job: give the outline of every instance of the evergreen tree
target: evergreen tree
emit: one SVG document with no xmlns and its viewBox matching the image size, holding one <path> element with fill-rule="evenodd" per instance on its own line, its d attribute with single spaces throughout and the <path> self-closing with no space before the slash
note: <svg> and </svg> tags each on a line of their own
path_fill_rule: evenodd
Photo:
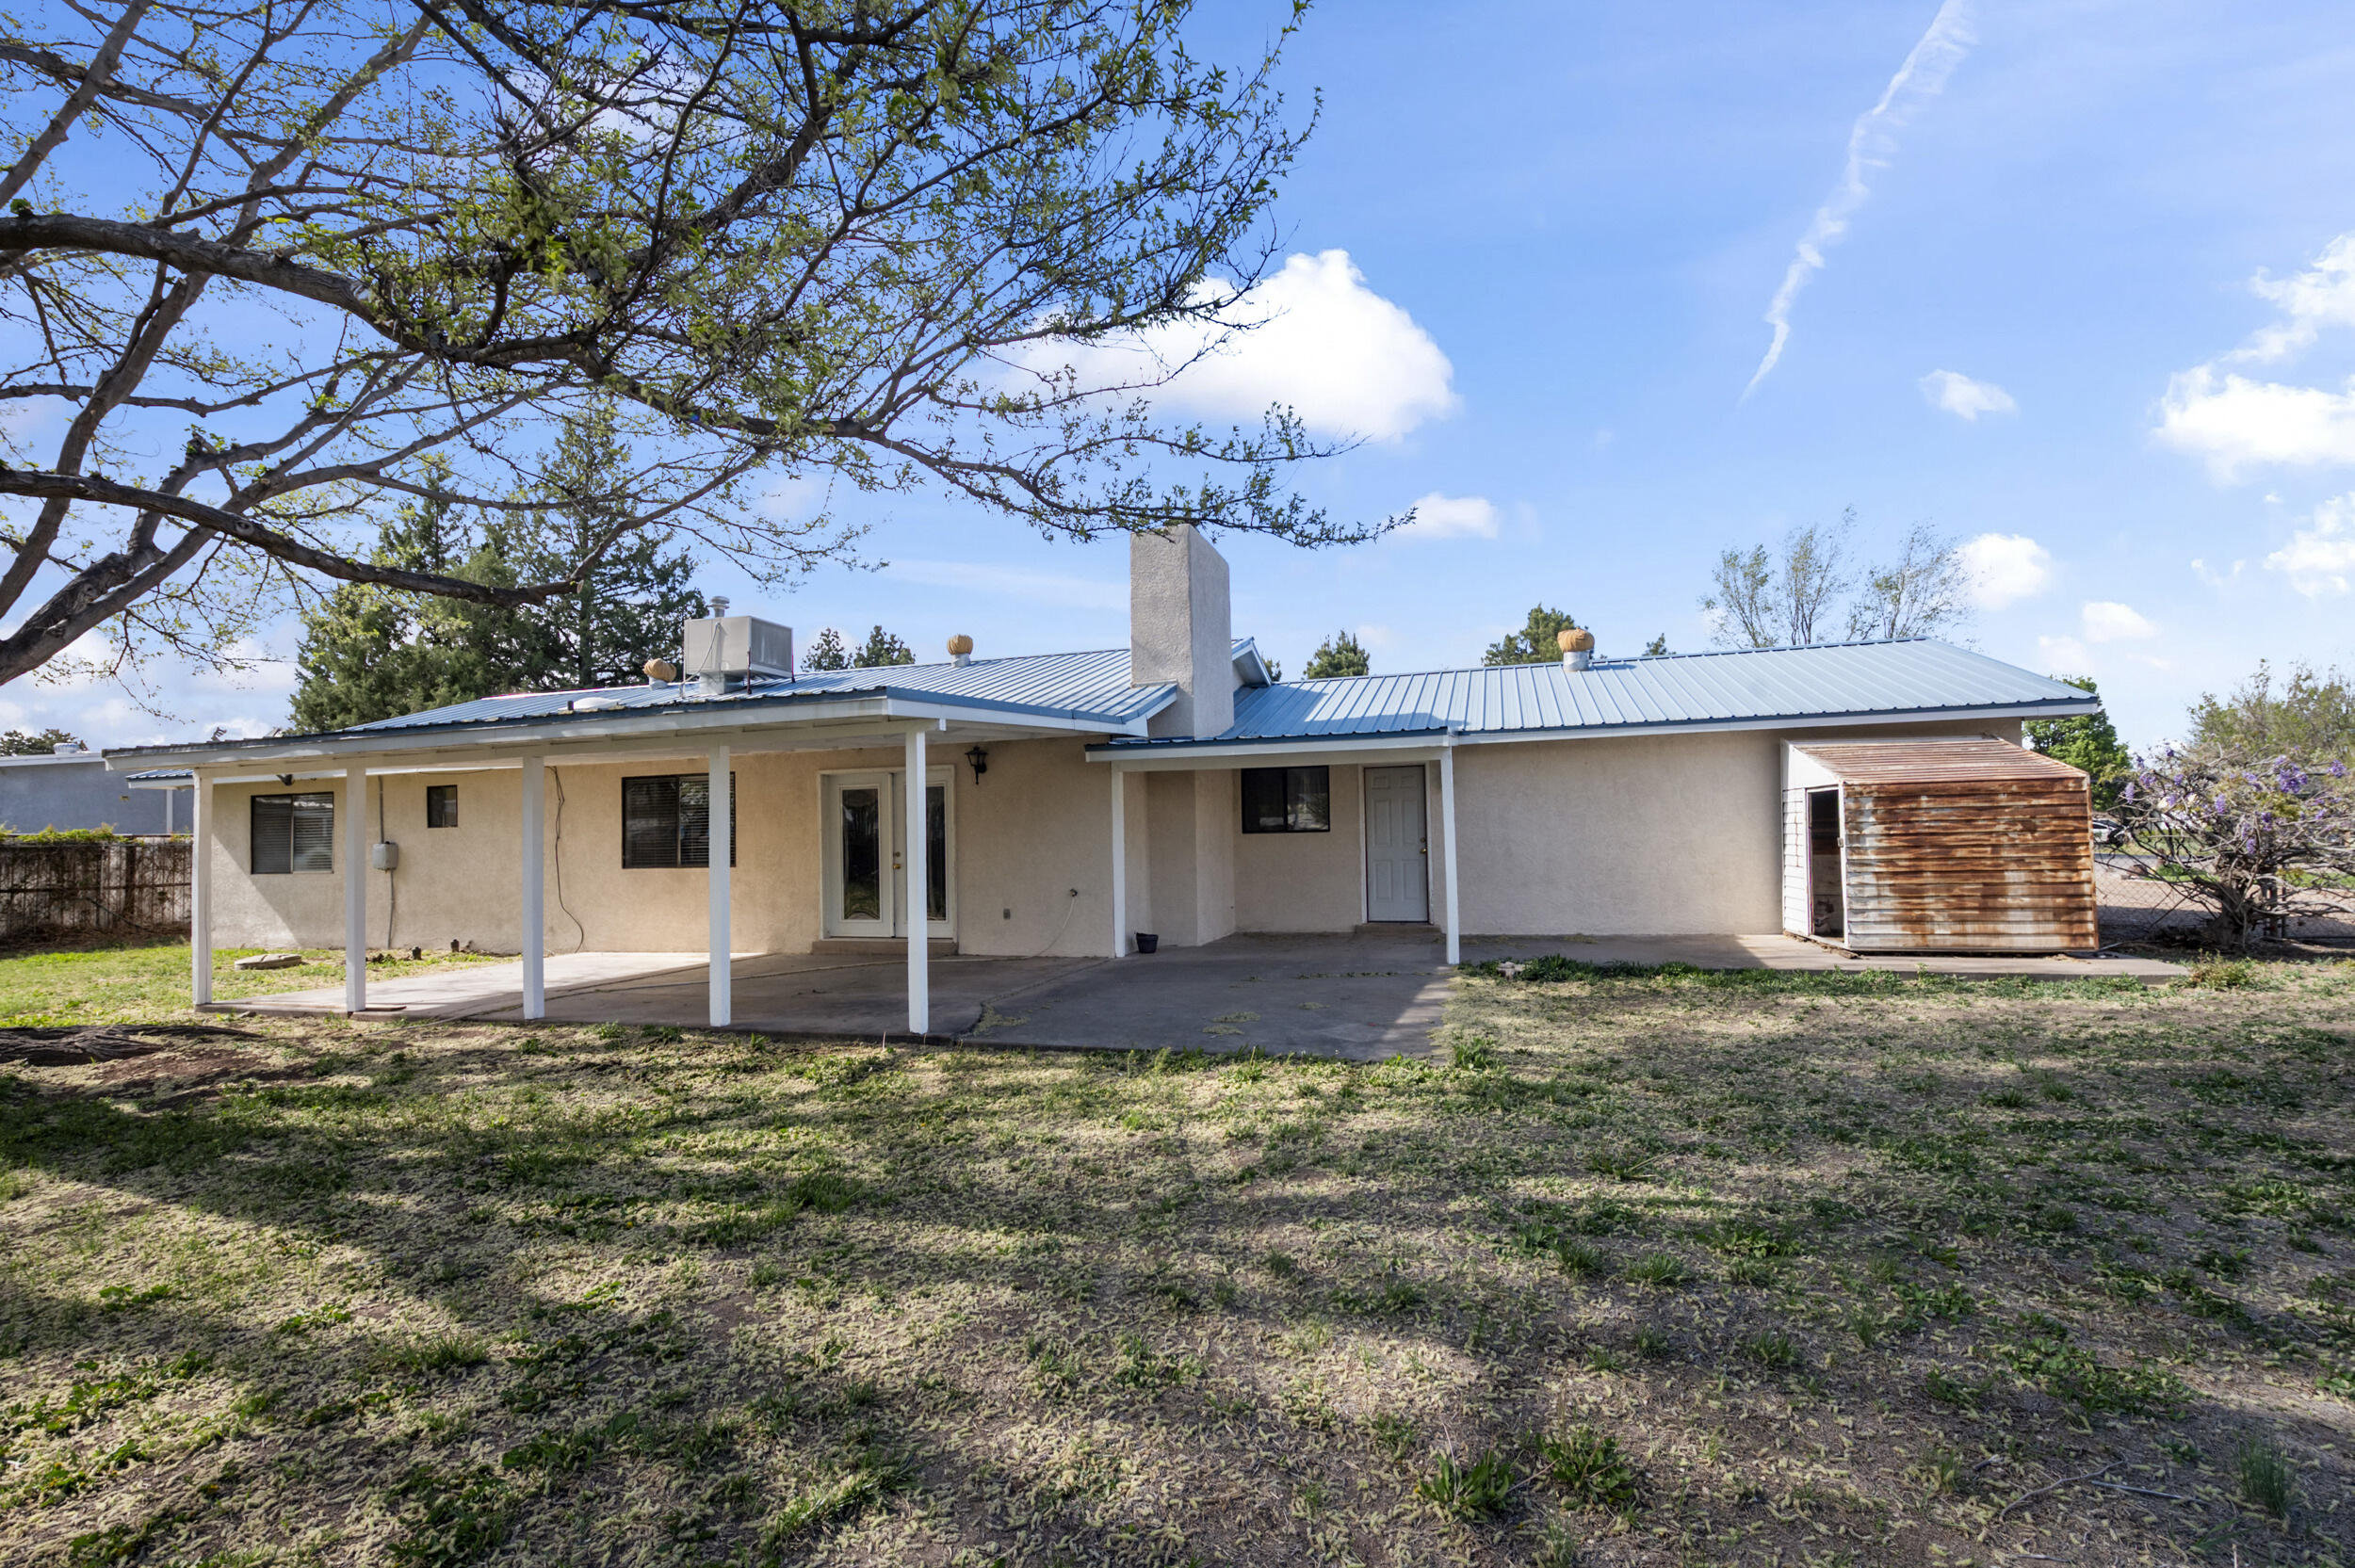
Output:
<svg viewBox="0 0 2355 1568">
<path fill-rule="evenodd" d="M 874 625 L 866 642 L 851 660 L 853 668 L 874 668 L 913 664 L 917 662 L 914 651 L 897 636 L 887 632 L 879 625 Z"/>
<path fill-rule="evenodd" d="M 2285 754 L 2309 760 L 2355 759 L 2355 680 L 2337 669 L 2320 673 L 2305 663 L 2292 664 L 2287 679 L 2278 689 L 2268 662 L 2261 660 L 2256 672 L 2223 699 L 2204 693 L 2190 712 L 2193 743 L 2231 747 L 2260 757 Z"/>
<path fill-rule="evenodd" d="M 639 681 L 643 661 L 678 647 L 683 621 L 706 614 L 706 599 L 692 588 L 693 556 L 684 551 L 666 553 L 658 531 L 629 531 L 605 550 L 575 591 L 524 613 L 536 635 L 525 659 L 540 675 L 530 686 L 583 688 Z M 620 438 L 612 408 L 603 403 L 565 419 L 544 479 L 551 505 L 533 513 L 518 550 L 527 573 L 543 580 L 566 574 L 630 515 L 625 501 L 630 451 Z"/>
<path fill-rule="evenodd" d="M 1319 679 L 1365 676 L 1371 673 L 1370 655 L 1350 631 L 1343 629 L 1335 633 L 1319 646 L 1304 669 L 1303 679 Z"/>
<path fill-rule="evenodd" d="M 1578 627 L 1571 615 L 1538 605 L 1531 609 L 1524 628 L 1508 634 L 1484 653 L 1483 664 L 1486 666 L 1553 663 L 1563 656 L 1556 638 L 1562 631 Z"/>
<path fill-rule="evenodd" d="M 2122 789 L 2132 773 L 2133 758 L 2118 736 L 2106 713 L 2030 721 L 2023 727 L 2028 748 L 2086 771 L 2089 776 L 2092 803 L 2097 810 L 2112 810 L 2118 805 Z M 2061 682 L 2098 696 L 2096 682 L 2088 676 L 2055 676 Z"/>
<path fill-rule="evenodd" d="M 1665 632 L 1656 636 L 1647 643 L 1643 651 L 1644 656 L 1652 657 L 1668 655 L 1670 651 Z"/>
<path fill-rule="evenodd" d="M 830 626 L 820 630 L 804 652 L 803 671 L 812 672 L 836 671 L 850 668 L 850 654 L 839 633 Z"/>
<path fill-rule="evenodd" d="M 530 648 L 521 612 L 462 601 L 409 594 L 369 584 L 348 584 L 302 613 L 303 636 L 298 654 L 299 683 L 291 703 L 292 725 L 299 733 L 335 729 L 482 697 L 528 684 Z M 430 470 L 425 493 L 381 525 L 376 558 L 382 563 L 510 587 L 518 580 L 502 536 L 489 532 L 478 538 L 459 514 L 445 485 L 446 469 Z"/>
</svg>

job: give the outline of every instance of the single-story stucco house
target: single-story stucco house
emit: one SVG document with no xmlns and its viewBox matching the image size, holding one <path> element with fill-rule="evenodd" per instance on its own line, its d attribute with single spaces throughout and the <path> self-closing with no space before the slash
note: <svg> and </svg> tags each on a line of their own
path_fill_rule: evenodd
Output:
<svg viewBox="0 0 2355 1568">
<path fill-rule="evenodd" d="M 108 754 L 119 769 L 192 771 L 195 784 L 194 987 L 207 1000 L 212 946 L 346 946 L 348 1005 L 364 1006 L 366 949 L 463 942 L 524 955 L 525 1016 L 540 1016 L 545 951 L 797 953 L 885 942 L 906 947 L 911 1028 L 927 1027 L 930 953 L 1127 957 L 1143 932 L 1176 947 L 1245 932 L 1337 932 L 1372 923 L 1433 924 L 1454 962 L 1463 934 L 1773 933 L 1844 937 L 1843 899 L 1874 898 L 1867 828 L 1928 820 L 1960 888 L 1961 917 L 1943 923 L 1944 881 L 1898 899 L 1915 943 L 2039 949 L 2091 945 L 2083 776 L 2019 749 L 2022 720 L 2098 711 L 2088 694 L 1958 647 L 1921 640 L 1636 658 L 1592 657 L 1576 646 L 1559 663 L 1275 684 L 1252 642 L 1231 636 L 1226 562 L 1191 527 L 1133 538 L 1129 648 L 987 659 L 956 638 L 950 663 L 795 674 L 788 630 L 743 616 L 690 622 L 685 670 L 623 688 L 499 696 L 328 734 L 147 748 Z M 2011 818 L 1932 800 L 1900 822 L 1888 781 L 1922 765 L 1954 790 L 2039 770 Z M 2072 877 L 2068 833 L 2084 860 L 2083 918 L 2056 924 L 2036 913 L 2037 886 Z M 2050 816 L 2058 872 L 2023 877 L 2006 863 L 2015 834 Z M 729 1021 L 729 964 L 710 965 L 712 1023 Z M 1873 772 L 1859 749 L 1894 739 L 1909 755 Z M 929 942 L 906 943 L 919 903 Z"/>
</svg>

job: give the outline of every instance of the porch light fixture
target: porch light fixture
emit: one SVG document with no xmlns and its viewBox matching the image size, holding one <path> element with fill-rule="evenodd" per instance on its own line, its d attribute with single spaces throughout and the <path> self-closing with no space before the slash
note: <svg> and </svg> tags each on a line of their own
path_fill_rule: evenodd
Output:
<svg viewBox="0 0 2355 1568">
<path fill-rule="evenodd" d="M 972 769 L 977 784 L 987 767 L 988 753 L 983 746 L 976 744 L 964 754 Z"/>
</svg>

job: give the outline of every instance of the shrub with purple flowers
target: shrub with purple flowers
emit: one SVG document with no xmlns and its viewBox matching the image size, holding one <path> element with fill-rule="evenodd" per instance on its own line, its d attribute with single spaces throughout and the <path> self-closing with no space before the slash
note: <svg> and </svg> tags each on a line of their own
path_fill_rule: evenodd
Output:
<svg viewBox="0 0 2355 1568">
<path fill-rule="evenodd" d="M 2203 904 L 2212 913 L 2206 936 L 2218 946 L 2244 952 L 2253 936 L 2280 933 L 2291 915 L 2343 913 L 2355 894 L 2355 791 L 2345 761 L 2304 761 L 2284 755 L 2257 760 L 2228 747 L 2203 746 L 2138 758 L 2117 811 L 2138 854 L 2130 875 L 2160 881 Z"/>
</svg>

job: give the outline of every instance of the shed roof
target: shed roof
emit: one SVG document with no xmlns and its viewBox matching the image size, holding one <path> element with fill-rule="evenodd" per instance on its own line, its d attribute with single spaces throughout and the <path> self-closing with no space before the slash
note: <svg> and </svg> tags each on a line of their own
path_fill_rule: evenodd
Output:
<svg viewBox="0 0 2355 1568">
<path fill-rule="evenodd" d="M 1816 760 L 1843 782 L 1866 785 L 1889 784 L 1961 783 L 1984 781 L 2080 779 L 2082 770 L 2044 754 L 1999 740 L 1957 737 L 1916 740 L 1797 744 L 1795 749 Z"/>
<path fill-rule="evenodd" d="M 1210 741 L 1122 739 L 1097 750 L 1112 752 L 1197 745 L 1319 740 L 1451 732 L 1467 737 L 1518 732 L 1588 732 L 1994 712 L 2091 713 L 2100 703 L 2085 691 L 1963 648 L 1929 639 L 1888 641 L 1601 660 L 1584 671 L 1569 671 L 1557 662 L 1289 683 L 1237 692 L 1234 726 Z"/>
</svg>

